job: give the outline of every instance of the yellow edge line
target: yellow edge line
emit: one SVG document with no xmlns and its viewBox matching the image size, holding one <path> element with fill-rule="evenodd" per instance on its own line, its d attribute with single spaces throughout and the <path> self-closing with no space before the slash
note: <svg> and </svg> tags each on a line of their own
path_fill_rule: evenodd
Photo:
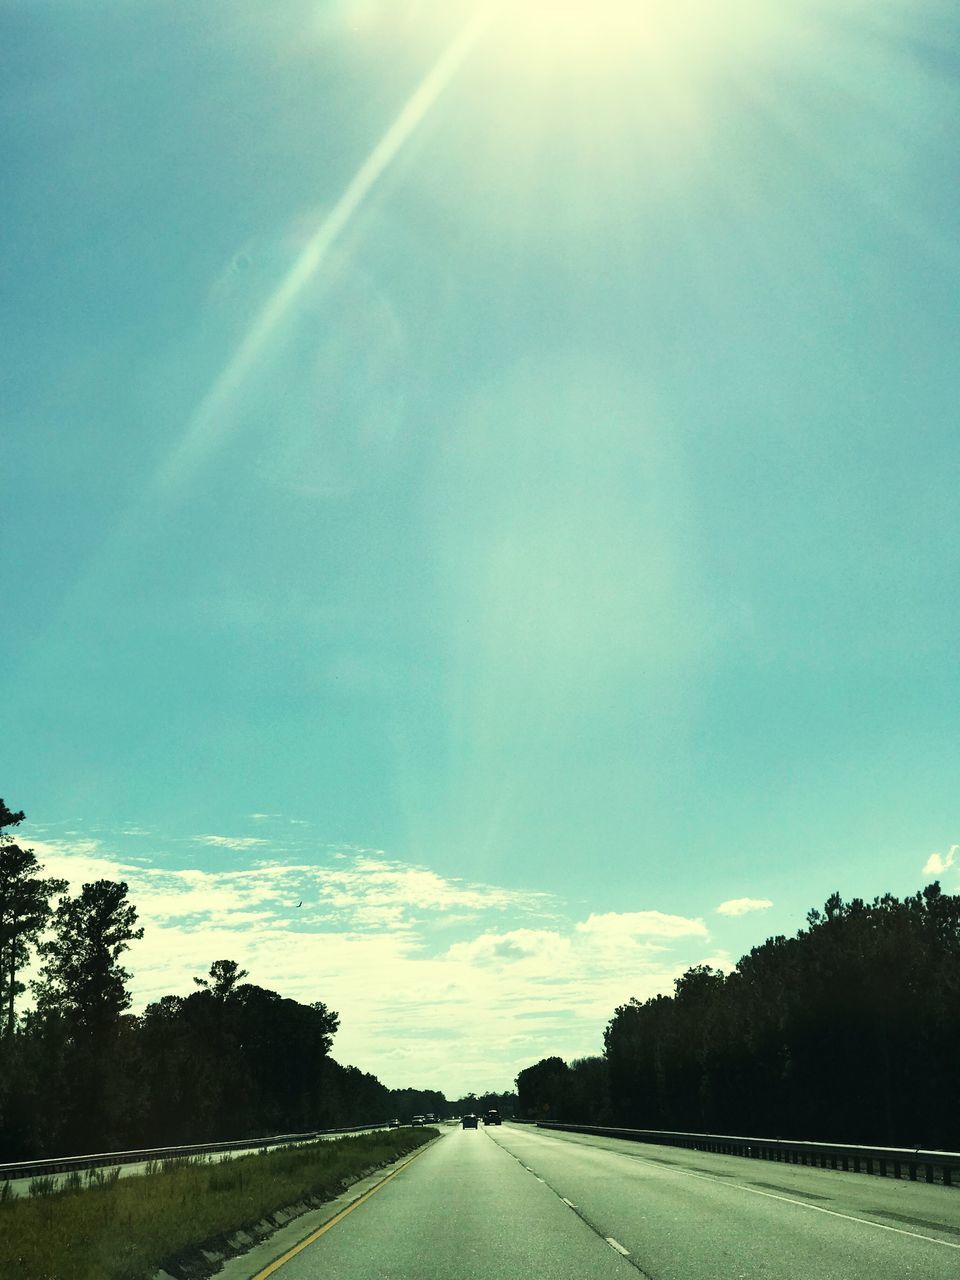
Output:
<svg viewBox="0 0 960 1280">
<path fill-rule="evenodd" d="M 365 1202 L 390 1181 L 401 1173 L 417 1158 L 434 1145 L 434 1139 L 412 1155 L 385 1177 L 376 1185 L 338 1213 L 326 1223 L 255 1275 L 251 1280 L 264 1280 L 313 1243 Z"/>
</svg>

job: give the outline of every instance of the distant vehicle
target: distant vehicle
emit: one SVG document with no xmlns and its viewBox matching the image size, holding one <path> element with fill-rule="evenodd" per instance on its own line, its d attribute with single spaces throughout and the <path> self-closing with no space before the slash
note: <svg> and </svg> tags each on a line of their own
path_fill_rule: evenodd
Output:
<svg viewBox="0 0 960 1280">
<path fill-rule="evenodd" d="M 425 1118 L 421 1115 L 417 1115 L 412 1118 L 412 1126 L 421 1127 L 425 1124 Z"/>
<path fill-rule="evenodd" d="M 389 1127 L 396 1128 L 400 1127 L 400 1122 L 399 1118 L 393 1118 L 389 1123 Z"/>
<path fill-rule="evenodd" d="M 434 1123 L 436 1119 L 435 1113 L 427 1113 L 424 1120 L 428 1123 Z"/>
<path fill-rule="evenodd" d="M 478 1126 L 478 1117 L 474 1114 L 465 1114 L 462 1118 L 462 1126 L 464 1129 L 468 1128 L 472 1128 L 476 1129 Z"/>
<path fill-rule="evenodd" d="M 489 1109 L 484 1116 L 484 1123 L 488 1125 L 501 1125 L 501 1118 L 497 1109 Z"/>
</svg>

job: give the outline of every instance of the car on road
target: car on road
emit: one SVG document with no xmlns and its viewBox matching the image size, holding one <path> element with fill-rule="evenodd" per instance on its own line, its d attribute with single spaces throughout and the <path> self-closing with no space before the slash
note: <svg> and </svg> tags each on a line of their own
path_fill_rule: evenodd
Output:
<svg viewBox="0 0 960 1280">
<path fill-rule="evenodd" d="M 501 1125 L 501 1118 L 497 1109 L 489 1109 L 484 1115 L 484 1123 L 487 1125 Z"/>
<path fill-rule="evenodd" d="M 394 1128 L 400 1128 L 400 1122 L 399 1118 L 393 1118 L 389 1123 L 389 1127 Z"/>
<path fill-rule="evenodd" d="M 465 1114 L 462 1118 L 462 1126 L 464 1129 L 468 1128 L 472 1128 L 476 1129 L 478 1126 L 478 1117 L 474 1114 Z"/>
<path fill-rule="evenodd" d="M 425 1122 L 425 1117 L 421 1115 L 417 1115 L 412 1118 L 411 1124 L 416 1127 L 420 1127 L 424 1126 Z"/>
</svg>

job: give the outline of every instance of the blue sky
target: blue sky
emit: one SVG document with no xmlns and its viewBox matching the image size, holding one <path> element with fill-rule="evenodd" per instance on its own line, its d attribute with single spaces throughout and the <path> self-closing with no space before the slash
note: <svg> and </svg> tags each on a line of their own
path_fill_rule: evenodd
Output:
<svg viewBox="0 0 960 1280">
<path fill-rule="evenodd" d="M 379 0 L 8 2 L 0 15 L 8 71 L 0 95 L 4 137 L 3 625 L 0 644 L 4 798 L 27 811 L 36 846 L 75 883 L 110 866 L 130 878 L 148 933 L 130 957 L 138 999 L 181 988 L 220 955 L 243 959 L 255 980 L 341 1009 L 337 1053 L 397 1084 L 500 1088 L 540 1054 L 595 1052 L 614 1003 L 665 988 L 687 963 L 730 961 L 772 932 L 793 932 L 827 895 L 914 892 L 942 861 L 944 886 L 956 890 L 958 751 L 957 141 L 959 18 L 942 0 L 625 3 L 432 4 Z M 739 899 L 770 905 L 731 915 L 716 908 Z"/>
</svg>

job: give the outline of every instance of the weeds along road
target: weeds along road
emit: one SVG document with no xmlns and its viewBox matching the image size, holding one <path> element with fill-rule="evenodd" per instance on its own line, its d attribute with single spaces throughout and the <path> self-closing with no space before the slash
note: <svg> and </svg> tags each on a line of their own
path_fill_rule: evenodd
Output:
<svg viewBox="0 0 960 1280">
<path fill-rule="evenodd" d="M 105 1179 L 143 1176 L 165 1161 L 177 1158 L 169 1157 L 147 1161 L 117 1164 L 107 1163 L 78 1171 L 84 1185 L 88 1185 L 94 1175 L 101 1174 Z M 8 1194 L 13 1197 L 25 1197 L 33 1194 L 31 1187 L 36 1183 L 47 1183 L 53 1191 L 69 1185 L 69 1174 L 57 1173 L 48 1175 L 38 1175 L 27 1178 L 0 1180 L 0 1186 L 9 1188 Z M 212 1152 L 206 1155 L 183 1157 L 212 1161 L 231 1160 L 264 1151 L 264 1142 L 254 1143 L 250 1146 L 234 1148 L 227 1151 Z M 301 1146 L 316 1141 L 334 1141 L 343 1134 L 328 1134 L 287 1144 L 291 1146 Z M 379 1131 L 372 1128 L 356 1130 L 357 1135 Z"/>
<path fill-rule="evenodd" d="M 272 1274 L 283 1280 L 513 1280 L 525 1275 L 550 1280 L 628 1280 L 639 1273 L 653 1280 L 795 1280 L 798 1275 L 827 1280 L 955 1280 L 960 1271 L 960 1190 L 629 1143 L 508 1125 L 497 1129 L 455 1130 L 414 1159 L 407 1168 Z"/>
</svg>

